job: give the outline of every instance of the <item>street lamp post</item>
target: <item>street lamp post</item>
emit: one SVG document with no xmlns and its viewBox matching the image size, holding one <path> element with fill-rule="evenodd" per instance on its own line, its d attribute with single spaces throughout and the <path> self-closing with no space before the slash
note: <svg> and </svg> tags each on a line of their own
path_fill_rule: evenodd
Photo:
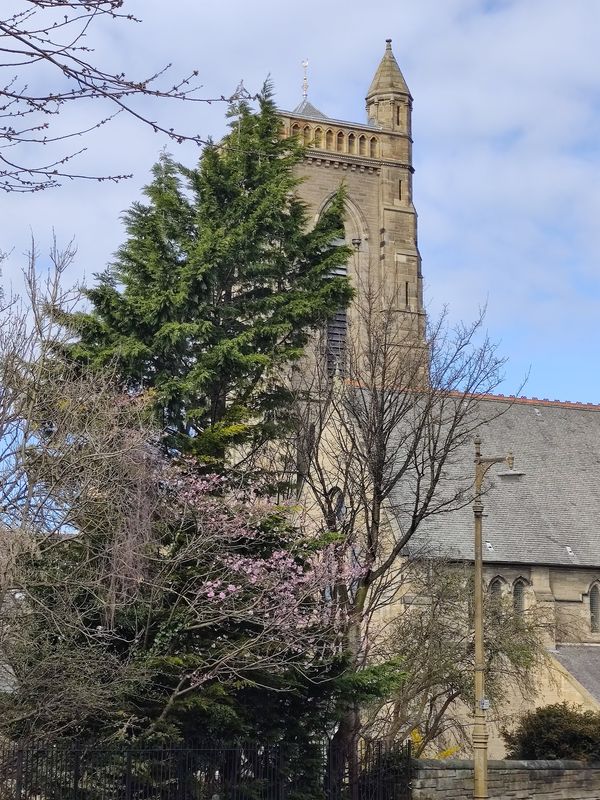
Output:
<svg viewBox="0 0 600 800">
<path fill-rule="evenodd" d="M 488 702 L 485 696 L 485 666 L 483 608 L 483 565 L 482 534 L 483 504 L 481 498 L 482 485 L 486 474 L 492 465 L 500 463 L 508 463 L 509 469 L 513 469 L 514 459 L 512 453 L 502 457 L 481 457 L 481 438 L 475 437 L 475 491 L 473 504 L 474 522 L 474 641 L 475 647 L 474 656 L 475 704 L 474 723 L 472 740 L 474 753 L 474 787 L 473 796 L 474 800 L 487 800 L 489 796 L 487 788 L 488 778 L 487 762 L 488 752 L 488 738 L 486 718 Z"/>
</svg>

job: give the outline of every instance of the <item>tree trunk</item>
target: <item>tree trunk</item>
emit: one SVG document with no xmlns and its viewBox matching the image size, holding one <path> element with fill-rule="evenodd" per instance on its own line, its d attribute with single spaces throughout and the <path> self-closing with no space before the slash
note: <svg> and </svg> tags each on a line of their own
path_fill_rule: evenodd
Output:
<svg viewBox="0 0 600 800">
<path fill-rule="evenodd" d="M 340 715 L 339 726 L 330 743 L 328 771 L 330 788 L 329 800 L 339 800 L 343 789 L 346 776 L 349 784 L 351 800 L 358 800 L 360 766 L 358 748 L 360 732 L 360 707 L 358 702 L 352 698 Z M 350 620 L 346 634 L 346 651 L 349 656 L 349 671 L 356 672 L 360 655 L 362 604 L 359 599 L 363 596 L 362 588 L 358 590 L 358 596 L 350 615 Z"/>
</svg>

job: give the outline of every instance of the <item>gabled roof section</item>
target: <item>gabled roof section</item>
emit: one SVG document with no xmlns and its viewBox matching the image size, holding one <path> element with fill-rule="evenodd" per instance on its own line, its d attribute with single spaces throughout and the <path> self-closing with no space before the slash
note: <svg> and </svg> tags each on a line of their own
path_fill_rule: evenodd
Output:
<svg viewBox="0 0 600 800">
<path fill-rule="evenodd" d="M 318 118 L 327 119 L 326 115 L 321 112 L 305 98 L 291 113 L 295 116 L 303 116 L 311 118 Z"/>
<path fill-rule="evenodd" d="M 387 39 L 385 52 L 369 88 L 367 95 L 367 100 L 375 95 L 395 93 L 404 94 L 410 96 L 410 92 L 392 51 L 391 43 L 392 39 Z"/>
<path fill-rule="evenodd" d="M 478 431 L 482 441 L 483 456 L 500 456 L 511 450 L 514 456 L 514 473 L 502 465 L 489 469 L 484 491 L 483 558 L 488 563 L 539 564 L 600 569 L 600 407 L 522 398 L 483 396 L 477 401 Z M 473 514 L 471 504 L 467 503 L 464 508 L 432 516 L 422 522 L 408 547 L 415 553 L 430 550 L 452 559 L 473 561 Z M 453 496 L 458 488 L 464 488 L 469 498 L 473 483 L 473 439 L 469 437 L 449 458 L 438 491 L 440 497 Z M 414 500 L 409 486 L 399 485 L 390 500 L 390 510 L 401 529 L 405 529 Z"/>
<path fill-rule="evenodd" d="M 600 702 L 600 645 L 559 645 L 554 655 L 560 663 L 596 700 Z"/>
</svg>

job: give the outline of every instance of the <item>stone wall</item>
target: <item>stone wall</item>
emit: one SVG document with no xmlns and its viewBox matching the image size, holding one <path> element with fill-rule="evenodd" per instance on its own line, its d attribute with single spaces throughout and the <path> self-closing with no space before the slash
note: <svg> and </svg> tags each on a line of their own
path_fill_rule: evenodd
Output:
<svg viewBox="0 0 600 800">
<path fill-rule="evenodd" d="M 598 800 L 600 796 L 600 764 L 587 765 L 574 761 L 489 761 L 488 788 L 490 800 L 532 800 L 536 798 L 543 800 Z M 471 761 L 450 761 L 421 760 L 413 762 L 413 800 L 466 800 L 473 795 L 473 765 Z"/>
</svg>

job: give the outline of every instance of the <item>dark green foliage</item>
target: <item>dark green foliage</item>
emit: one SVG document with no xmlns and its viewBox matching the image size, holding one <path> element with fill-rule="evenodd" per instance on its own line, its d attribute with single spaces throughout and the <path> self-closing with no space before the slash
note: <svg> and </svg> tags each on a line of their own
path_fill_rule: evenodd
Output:
<svg viewBox="0 0 600 800">
<path fill-rule="evenodd" d="M 600 712 L 581 711 L 565 702 L 537 709 L 524 714 L 514 732 L 504 731 L 503 736 L 507 746 L 509 758 L 526 759 L 570 759 L 589 762 L 600 762 Z"/>
<path fill-rule="evenodd" d="M 347 278 L 339 275 L 350 251 L 338 243 L 343 234 L 343 190 L 335 196 L 311 231 L 305 205 L 297 198 L 294 168 L 305 157 L 298 141 L 283 138 L 275 107 L 267 88 L 256 114 L 243 102 L 231 111 L 231 133 L 218 145 L 207 146 L 196 169 L 186 169 L 164 154 L 154 168 L 152 181 L 125 215 L 127 236 L 114 261 L 88 292 L 90 313 L 54 313 L 74 336 L 66 354 L 84 373 L 114 364 L 127 397 L 141 392 L 150 405 L 168 453 L 190 453 L 191 474 L 222 471 L 225 455 L 238 445 L 244 454 L 281 433 L 288 426 L 289 372 L 300 359 L 313 331 L 323 326 L 353 295 Z M 223 500 L 225 511 L 212 516 L 208 499 L 192 520 L 187 503 L 183 515 L 175 497 L 164 497 L 143 535 L 131 545 L 138 576 L 125 572 L 124 588 L 106 620 L 112 583 L 110 556 L 128 549 L 112 545 L 112 522 L 86 511 L 74 521 L 81 539 L 48 554 L 42 567 L 52 573 L 51 587 L 33 585 L 31 595 L 43 595 L 39 608 L 68 621 L 75 617 L 64 651 L 78 654 L 83 640 L 91 639 L 101 655 L 92 661 L 108 667 L 88 684 L 106 689 L 97 702 L 65 709 L 65 726 L 59 734 L 188 741 L 202 736 L 233 741 L 242 737 L 278 743 L 303 751 L 333 726 L 332 684 L 337 672 L 317 647 L 301 649 L 292 629 L 282 640 L 259 636 L 262 619 L 217 613 L 198 591 L 220 568 L 226 522 L 236 509 Z M 275 512 L 263 518 L 255 537 L 234 539 L 233 554 L 259 559 L 293 547 L 294 533 Z M 22 645 L 34 659 L 38 637 L 51 648 L 57 634 L 40 610 L 38 625 L 33 617 Z M 50 715 L 24 723 L 18 733 L 24 735 L 43 723 L 50 734 L 56 730 Z M 52 661 L 42 679 L 50 696 L 60 687 Z M 111 503 L 115 493 L 101 492 L 96 500 Z M 28 709 L 33 703 L 34 692 L 22 699 Z M 262 648 L 258 659 L 242 656 Z M 240 516 L 245 525 L 250 514 L 246 507 Z M 66 671 L 78 675 L 76 663 Z"/>
<path fill-rule="evenodd" d="M 335 245 L 343 235 L 343 191 L 339 192 L 310 232 L 305 206 L 294 193 L 299 183 L 292 170 L 303 158 L 303 149 L 295 139 L 284 139 L 268 86 L 256 114 L 244 102 L 231 109 L 231 131 L 220 144 L 207 146 L 196 169 L 186 169 L 164 154 L 153 170 L 153 181 L 143 190 L 147 201 L 134 203 L 125 216 L 127 239 L 116 254 L 116 259 L 87 294 L 94 310 L 62 318 L 80 340 L 70 351 L 78 359 L 98 364 L 116 361 L 129 390 L 152 390 L 160 424 L 168 433 L 167 446 L 199 455 L 206 463 L 220 463 L 228 446 L 271 439 L 286 422 L 285 404 L 288 396 L 281 373 L 300 358 L 312 330 L 321 326 L 352 297 L 347 278 L 335 275 L 349 258 L 349 248 Z"/>
</svg>

